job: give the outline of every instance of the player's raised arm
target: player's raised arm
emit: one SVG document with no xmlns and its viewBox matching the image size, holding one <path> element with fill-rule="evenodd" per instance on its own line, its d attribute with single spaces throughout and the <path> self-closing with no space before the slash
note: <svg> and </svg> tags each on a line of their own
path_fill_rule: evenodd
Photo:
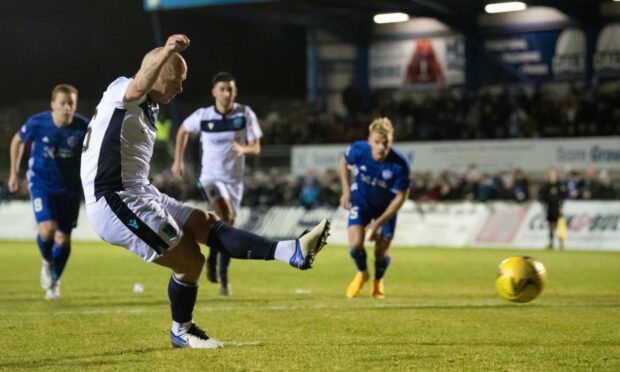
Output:
<svg viewBox="0 0 620 372">
<path fill-rule="evenodd" d="M 130 102 L 139 100 L 145 96 L 152 89 L 164 66 L 169 57 L 176 53 L 184 51 L 189 45 L 191 40 L 186 36 L 181 34 L 177 34 L 169 37 L 164 47 L 155 50 L 155 52 L 149 52 L 143 59 L 140 69 L 136 75 L 134 80 L 129 84 L 124 97 L 125 102 Z"/>
<path fill-rule="evenodd" d="M 10 171 L 9 175 L 8 186 L 9 192 L 14 192 L 18 191 L 19 185 L 19 180 L 18 176 L 19 168 L 23 154 L 24 149 L 24 145 L 19 134 L 20 133 L 16 133 L 13 138 L 10 145 Z"/>
</svg>

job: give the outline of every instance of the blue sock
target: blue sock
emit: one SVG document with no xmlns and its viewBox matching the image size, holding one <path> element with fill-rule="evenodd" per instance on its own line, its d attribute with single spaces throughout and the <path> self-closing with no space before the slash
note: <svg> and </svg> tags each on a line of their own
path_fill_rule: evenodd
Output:
<svg viewBox="0 0 620 372">
<path fill-rule="evenodd" d="M 277 241 L 272 241 L 246 231 L 236 229 L 221 221 L 219 221 L 214 224 L 209 233 L 207 241 L 207 245 L 220 251 L 226 253 L 231 257 L 239 259 L 256 259 L 273 260 L 275 251 L 277 245 Z"/>
<path fill-rule="evenodd" d="M 228 269 L 230 262 L 231 258 L 230 257 L 227 253 L 221 252 L 220 251 L 219 270 L 220 283 L 221 287 L 227 287 L 228 285 Z"/>
<path fill-rule="evenodd" d="M 350 255 L 354 261 L 357 267 L 358 271 L 363 272 L 367 271 L 367 257 L 366 252 L 364 248 L 358 250 L 350 249 Z"/>
<path fill-rule="evenodd" d="M 54 281 L 59 280 L 63 272 L 69 257 L 71 249 L 70 243 L 63 246 L 58 244 L 54 244 L 52 252 L 52 263 L 53 261 L 52 270 L 52 277 Z"/>
<path fill-rule="evenodd" d="M 182 323 L 190 322 L 192 319 L 192 314 L 197 297 L 198 287 L 197 283 L 186 283 L 179 280 L 172 274 L 169 282 L 168 293 L 171 308 L 172 318 L 175 322 Z"/>
<path fill-rule="evenodd" d="M 37 242 L 41 255 L 46 261 L 51 262 L 52 260 L 52 248 L 54 244 L 54 243 L 53 239 L 48 241 L 44 241 L 40 235 L 37 235 Z"/>
<path fill-rule="evenodd" d="M 390 256 L 385 256 L 385 259 L 381 261 L 375 259 L 375 280 L 379 280 L 383 278 L 387 269 L 390 264 L 391 260 Z"/>
</svg>

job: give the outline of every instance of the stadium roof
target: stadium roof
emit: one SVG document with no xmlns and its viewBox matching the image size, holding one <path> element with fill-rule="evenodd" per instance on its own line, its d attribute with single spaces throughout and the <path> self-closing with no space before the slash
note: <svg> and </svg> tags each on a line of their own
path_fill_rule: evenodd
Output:
<svg viewBox="0 0 620 372">
<path fill-rule="evenodd" d="M 193 4 L 211 5 L 209 12 L 238 17 L 251 18 L 311 26 L 348 27 L 359 25 L 368 25 L 372 23 L 372 18 L 376 13 L 395 12 L 404 12 L 413 17 L 430 17 L 435 18 L 458 30 L 465 31 L 475 29 L 477 16 L 484 12 L 485 5 L 491 2 L 502 2 L 506 0 L 368 0 L 364 1 L 356 0 L 197 0 Z M 584 24 L 592 24 L 598 16 L 599 4 L 610 0 L 520 0 L 531 6 L 546 6 L 555 8 L 568 15 L 571 19 Z M 178 2 L 185 3 L 184 8 L 191 1 L 187 0 L 160 0 L 162 4 Z"/>
</svg>

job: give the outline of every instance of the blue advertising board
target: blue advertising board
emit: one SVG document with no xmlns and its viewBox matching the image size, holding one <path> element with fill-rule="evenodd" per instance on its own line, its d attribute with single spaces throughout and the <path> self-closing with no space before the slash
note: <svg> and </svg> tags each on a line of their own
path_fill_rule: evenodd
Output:
<svg viewBox="0 0 620 372">
<path fill-rule="evenodd" d="M 583 79 L 585 75 L 586 47 L 586 39 L 583 31 L 575 28 L 569 28 L 562 30 L 554 30 L 485 37 L 479 47 L 478 60 L 479 76 L 481 84 L 489 84 L 523 82 L 536 82 Z"/>
</svg>

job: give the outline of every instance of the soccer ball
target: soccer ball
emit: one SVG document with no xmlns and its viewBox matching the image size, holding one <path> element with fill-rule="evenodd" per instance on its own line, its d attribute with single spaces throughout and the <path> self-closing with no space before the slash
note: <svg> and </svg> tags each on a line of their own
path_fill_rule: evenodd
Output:
<svg viewBox="0 0 620 372">
<path fill-rule="evenodd" d="M 498 273 L 496 281 L 496 290 L 501 297 L 512 302 L 525 303 L 533 300 L 542 292 L 546 279 L 546 270 L 543 264 L 528 256 L 515 256 L 504 259 L 498 266 Z"/>
</svg>

